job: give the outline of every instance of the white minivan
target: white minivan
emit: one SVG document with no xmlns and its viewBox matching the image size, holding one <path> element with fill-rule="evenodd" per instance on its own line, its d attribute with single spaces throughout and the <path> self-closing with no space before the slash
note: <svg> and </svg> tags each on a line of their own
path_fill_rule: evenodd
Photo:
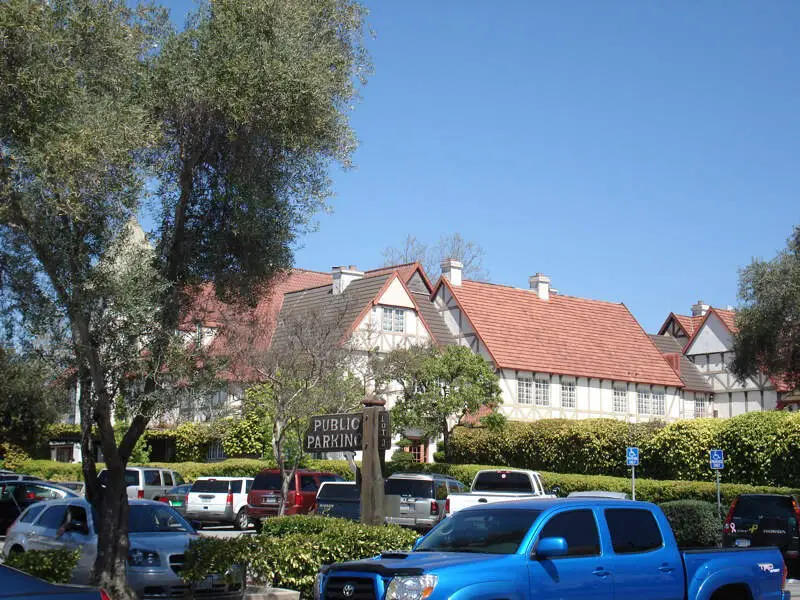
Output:
<svg viewBox="0 0 800 600">
<path fill-rule="evenodd" d="M 250 522 L 246 512 L 248 493 L 252 486 L 254 478 L 250 477 L 200 477 L 194 483 L 188 494 L 185 510 L 185 518 L 202 523 L 215 523 L 232 524 L 238 530 L 246 529 Z"/>
</svg>

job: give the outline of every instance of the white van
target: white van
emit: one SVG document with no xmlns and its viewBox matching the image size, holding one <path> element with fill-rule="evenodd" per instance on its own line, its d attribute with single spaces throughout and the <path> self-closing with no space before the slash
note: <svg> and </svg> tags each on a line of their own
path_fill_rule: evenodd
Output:
<svg viewBox="0 0 800 600">
<path fill-rule="evenodd" d="M 234 528 L 238 530 L 246 529 L 250 522 L 246 512 L 248 494 L 253 484 L 254 477 L 200 477 L 194 483 L 188 494 L 185 510 L 185 518 L 203 523 L 216 523 L 233 524 Z"/>
</svg>

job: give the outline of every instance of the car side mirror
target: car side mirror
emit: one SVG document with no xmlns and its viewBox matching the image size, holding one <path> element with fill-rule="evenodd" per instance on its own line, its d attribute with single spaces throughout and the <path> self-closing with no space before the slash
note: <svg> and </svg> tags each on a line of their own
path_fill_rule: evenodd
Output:
<svg viewBox="0 0 800 600">
<path fill-rule="evenodd" d="M 560 496 L 562 491 L 560 487 L 561 486 L 555 485 L 550 488 L 549 493 L 556 496 Z"/>
<path fill-rule="evenodd" d="M 548 559 L 567 555 L 568 547 L 566 540 L 562 537 L 548 537 L 540 540 L 536 546 L 535 551 L 535 558 L 539 560 Z"/>
</svg>

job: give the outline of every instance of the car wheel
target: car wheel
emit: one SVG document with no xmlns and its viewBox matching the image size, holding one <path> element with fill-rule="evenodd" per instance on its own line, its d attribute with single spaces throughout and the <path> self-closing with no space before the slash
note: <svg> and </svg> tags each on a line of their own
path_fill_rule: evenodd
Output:
<svg viewBox="0 0 800 600">
<path fill-rule="evenodd" d="M 238 512 L 234 520 L 234 528 L 237 530 L 244 530 L 248 528 L 250 523 L 250 520 L 248 516 L 244 507 L 242 507 Z"/>
</svg>

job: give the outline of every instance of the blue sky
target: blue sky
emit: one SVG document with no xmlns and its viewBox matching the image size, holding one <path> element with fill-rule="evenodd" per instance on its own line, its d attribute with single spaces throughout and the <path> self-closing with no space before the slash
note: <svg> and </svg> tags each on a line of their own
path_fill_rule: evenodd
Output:
<svg viewBox="0 0 800 600">
<path fill-rule="evenodd" d="M 719 307 L 736 303 L 738 269 L 756 257 L 771 258 L 800 221 L 800 35 L 800 2 L 785 0 L 762 2 L 730 0 L 524 1 L 506 2 L 389 0 L 366 2 L 376 37 L 368 42 L 375 70 L 351 119 L 361 143 L 351 171 L 334 173 L 333 215 L 319 215 L 319 230 L 303 238 L 296 254 L 296 266 L 325 271 L 335 264 L 353 264 L 365 269 L 380 265 L 383 247 L 401 242 L 409 232 L 428 242 L 455 231 L 485 247 L 487 268 L 493 282 L 526 288 L 528 275 L 544 271 L 560 293 L 626 303 L 647 331 L 655 331 L 670 311 L 686 313 L 698 298 Z M 166 1 L 178 23 L 194 5 L 191 0 Z"/>
</svg>

